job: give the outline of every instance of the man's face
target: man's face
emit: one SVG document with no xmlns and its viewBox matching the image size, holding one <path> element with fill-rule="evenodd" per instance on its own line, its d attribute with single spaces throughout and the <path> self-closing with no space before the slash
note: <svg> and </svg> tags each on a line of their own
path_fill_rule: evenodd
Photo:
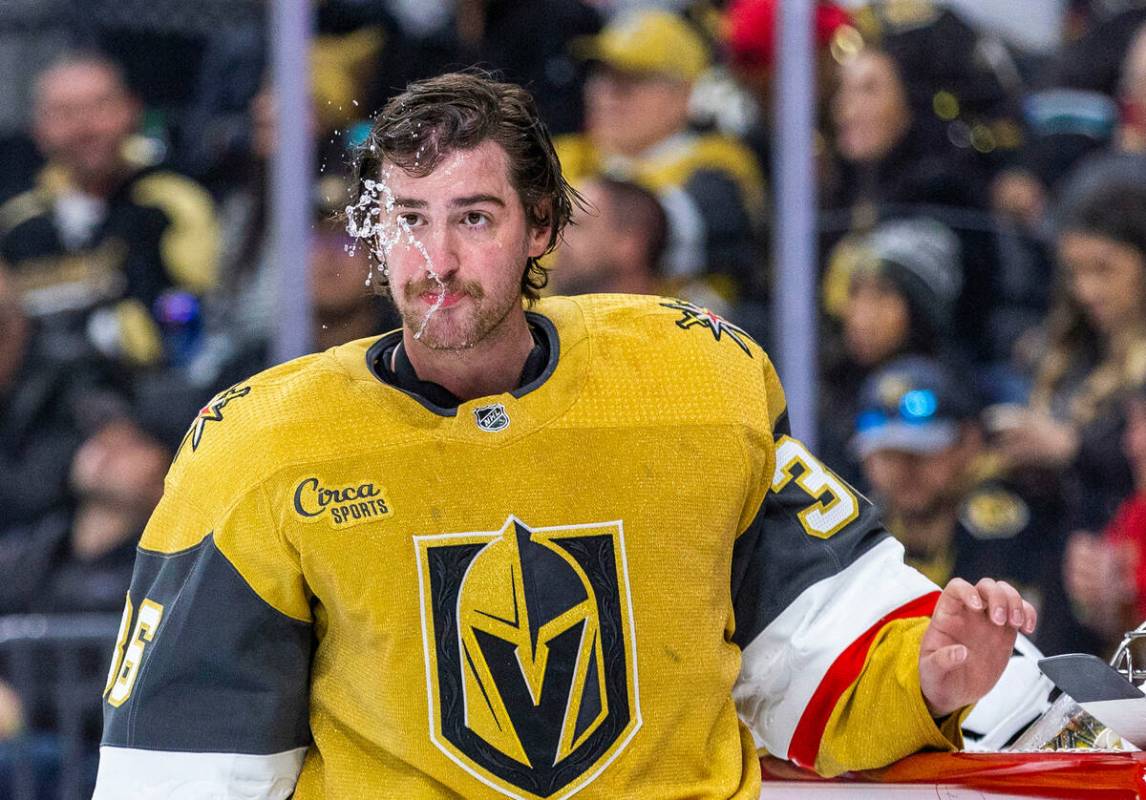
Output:
<svg viewBox="0 0 1146 800">
<path fill-rule="evenodd" d="M 399 239 L 386 258 L 392 297 L 408 333 L 421 335 L 418 341 L 434 350 L 463 350 L 498 334 L 511 315 L 523 313 L 521 283 L 528 257 L 540 257 L 548 245 L 549 229 L 529 226 L 521 199 L 510 181 L 507 155 L 499 144 L 488 140 L 475 148 L 447 153 L 431 174 L 416 178 L 395 167 L 383 166 L 382 182 L 393 199 L 392 212 L 384 211 L 388 237 Z"/>
<path fill-rule="evenodd" d="M 131 422 L 120 420 L 109 423 L 85 441 L 73 458 L 70 477 L 73 490 L 83 498 L 96 500 L 128 510 L 135 510 L 145 514 L 150 512 L 163 494 L 163 479 L 172 457 L 169 451 Z"/>
<path fill-rule="evenodd" d="M 894 516 L 913 517 L 927 517 L 946 507 L 956 499 L 967 463 L 961 448 L 957 444 L 934 453 L 921 453 L 889 449 L 875 451 L 863 459 L 864 472 L 876 493 L 884 501 L 886 513 Z"/>
<path fill-rule="evenodd" d="M 312 235 L 309 262 L 312 303 L 316 312 L 321 316 L 341 316 L 373 303 L 372 295 L 366 283 L 370 268 L 363 248 L 347 248 L 348 241 L 345 232 L 339 227 L 324 221 L 317 224 Z"/>
<path fill-rule="evenodd" d="M 628 73 L 602 66 L 592 73 L 585 87 L 586 115 L 586 129 L 592 141 L 605 153 L 635 156 L 687 127 L 690 84 L 664 77 Z"/>
<path fill-rule="evenodd" d="M 614 212 L 607 192 L 597 182 L 589 182 L 578 190 L 591 208 L 575 210 L 571 224 L 564 229 L 562 246 L 557 250 L 555 267 L 551 275 L 551 287 L 558 294 L 576 294 L 588 292 L 608 283 L 618 269 L 615 244 L 618 237 L 611 216 Z"/>
<path fill-rule="evenodd" d="M 73 172 L 79 180 L 106 180 L 121 168 L 124 143 L 137 126 L 138 106 L 114 73 L 98 63 L 77 63 L 57 67 L 42 75 L 38 84 L 34 128 L 38 144 L 47 157 L 61 164 Z"/>
</svg>

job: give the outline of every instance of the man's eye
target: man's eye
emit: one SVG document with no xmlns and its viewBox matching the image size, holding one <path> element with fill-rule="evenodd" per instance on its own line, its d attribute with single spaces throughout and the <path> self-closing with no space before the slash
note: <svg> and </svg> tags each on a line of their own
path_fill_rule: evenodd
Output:
<svg viewBox="0 0 1146 800">
<path fill-rule="evenodd" d="M 468 212 L 463 216 L 463 221 L 466 225 L 473 226 L 477 226 L 482 225 L 488 222 L 488 218 L 485 214 L 478 212 Z"/>
<path fill-rule="evenodd" d="M 415 227 L 421 220 L 420 215 L 413 213 L 402 213 L 397 216 L 398 224 L 403 227 Z"/>
</svg>

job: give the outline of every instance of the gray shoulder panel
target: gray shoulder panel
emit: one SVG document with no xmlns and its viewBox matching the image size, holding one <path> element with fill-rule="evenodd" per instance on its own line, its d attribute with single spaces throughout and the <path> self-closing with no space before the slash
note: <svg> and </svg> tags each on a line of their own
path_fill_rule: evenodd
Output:
<svg viewBox="0 0 1146 800">
<path fill-rule="evenodd" d="M 164 606 L 161 621 L 143 654 L 130 696 L 118 708 L 105 701 L 103 745 L 170 751 L 272 754 L 307 745 L 310 741 L 308 718 L 308 691 L 312 636 L 311 625 L 287 617 L 263 602 L 217 548 L 210 534 L 198 546 L 172 555 L 139 550 L 130 592 L 132 607 L 138 610 L 145 599 Z"/>
</svg>

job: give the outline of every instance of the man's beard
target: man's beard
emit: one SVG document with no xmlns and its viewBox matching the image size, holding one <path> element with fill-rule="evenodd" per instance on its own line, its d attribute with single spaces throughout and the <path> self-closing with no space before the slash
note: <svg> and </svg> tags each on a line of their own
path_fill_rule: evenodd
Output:
<svg viewBox="0 0 1146 800">
<path fill-rule="evenodd" d="M 487 337 L 500 323 L 508 313 L 509 309 L 492 308 L 483 302 L 485 294 L 481 285 L 474 282 L 442 285 L 431 279 L 408 284 L 403 291 L 404 303 L 398 308 L 405 328 L 411 331 L 422 331 L 418 341 L 432 350 L 447 351 L 470 349 Z M 437 296 L 443 294 L 462 294 L 471 301 L 469 308 L 463 309 L 458 308 L 433 310 L 433 305 L 423 311 L 417 310 L 422 304 L 421 296 L 426 295 Z"/>
</svg>

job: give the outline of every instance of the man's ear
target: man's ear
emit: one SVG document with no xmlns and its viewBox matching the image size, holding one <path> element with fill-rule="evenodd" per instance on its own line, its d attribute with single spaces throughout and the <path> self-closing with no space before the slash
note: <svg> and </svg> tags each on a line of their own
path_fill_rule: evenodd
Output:
<svg viewBox="0 0 1146 800">
<path fill-rule="evenodd" d="M 548 225 L 540 227 L 530 227 L 528 254 L 530 257 L 539 258 L 544 254 L 549 244 L 551 226 Z"/>
<path fill-rule="evenodd" d="M 535 207 L 535 213 L 527 213 L 527 219 L 545 220 L 545 224 L 535 225 L 530 223 L 529 228 L 528 256 L 535 258 L 541 257 L 549 247 L 550 238 L 553 227 L 552 203 L 546 202 Z"/>
</svg>

